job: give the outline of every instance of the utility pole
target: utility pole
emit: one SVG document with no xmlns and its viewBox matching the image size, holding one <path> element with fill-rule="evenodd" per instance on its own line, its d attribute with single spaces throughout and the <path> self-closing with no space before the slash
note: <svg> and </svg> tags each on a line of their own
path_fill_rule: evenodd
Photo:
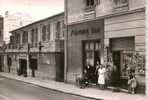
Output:
<svg viewBox="0 0 148 100">
<path fill-rule="evenodd" d="M 64 17 L 65 21 L 66 29 L 65 37 L 65 41 L 64 45 L 65 43 L 64 48 L 65 48 L 64 51 L 64 59 L 65 57 L 64 61 L 64 65 L 65 63 L 64 68 L 64 82 L 67 82 L 67 78 L 68 64 L 68 11 L 67 4 L 68 0 L 66 0 L 64 1 L 65 5 L 64 3 L 65 7 L 65 19 Z"/>
</svg>

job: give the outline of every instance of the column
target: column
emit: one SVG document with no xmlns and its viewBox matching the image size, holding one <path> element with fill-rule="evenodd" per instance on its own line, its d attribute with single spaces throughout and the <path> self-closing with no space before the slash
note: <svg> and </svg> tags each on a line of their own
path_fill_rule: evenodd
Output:
<svg viewBox="0 0 148 100">
<path fill-rule="evenodd" d="M 26 56 L 27 62 L 27 76 L 30 77 L 31 75 L 30 63 L 29 56 L 28 47 L 27 48 L 27 52 Z M 30 44 L 31 42 L 31 30 L 28 30 L 28 44 Z M 26 45 L 28 46 L 30 45 Z"/>
</svg>

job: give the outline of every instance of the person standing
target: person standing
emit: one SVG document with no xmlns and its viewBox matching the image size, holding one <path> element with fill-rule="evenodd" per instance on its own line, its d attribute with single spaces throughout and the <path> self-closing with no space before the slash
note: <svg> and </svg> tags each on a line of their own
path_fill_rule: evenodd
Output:
<svg viewBox="0 0 148 100">
<path fill-rule="evenodd" d="M 137 82 L 134 71 L 131 71 L 128 78 L 128 92 L 134 94 L 135 94 L 135 93 L 137 86 Z"/>
<path fill-rule="evenodd" d="M 100 89 L 104 89 L 105 87 L 105 74 L 106 70 L 104 66 L 101 64 L 99 69 L 98 70 L 98 82 Z"/>
</svg>

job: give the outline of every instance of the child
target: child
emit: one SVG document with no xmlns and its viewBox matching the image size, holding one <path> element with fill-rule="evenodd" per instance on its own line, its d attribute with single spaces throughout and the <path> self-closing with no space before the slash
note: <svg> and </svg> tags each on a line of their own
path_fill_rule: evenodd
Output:
<svg viewBox="0 0 148 100">
<path fill-rule="evenodd" d="M 134 74 L 132 74 L 129 76 L 128 83 L 128 89 L 130 93 L 135 94 L 135 91 L 137 86 L 137 82 L 136 78 Z"/>
</svg>

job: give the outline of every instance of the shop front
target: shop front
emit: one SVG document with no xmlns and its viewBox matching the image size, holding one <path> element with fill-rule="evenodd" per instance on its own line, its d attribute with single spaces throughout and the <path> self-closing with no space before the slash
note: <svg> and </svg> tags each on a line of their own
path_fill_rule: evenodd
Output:
<svg viewBox="0 0 148 100">
<path fill-rule="evenodd" d="M 112 60 L 114 65 L 116 66 L 117 76 L 119 77 L 115 78 L 118 80 L 118 84 L 119 86 L 123 86 L 127 84 L 128 74 L 124 74 L 129 72 L 127 72 L 127 68 L 124 67 L 126 66 L 130 66 L 126 64 L 125 63 L 125 54 L 126 56 L 125 52 L 128 53 L 129 51 L 133 51 L 135 50 L 134 43 L 134 37 L 124 37 L 120 38 L 111 38 L 110 41 L 110 52 L 112 56 Z M 130 55 L 132 55 L 131 53 Z M 133 69 L 135 69 L 134 67 Z"/>
<path fill-rule="evenodd" d="M 137 51 L 135 49 L 135 38 L 133 37 L 124 37 L 120 38 L 111 38 L 110 41 L 110 45 L 109 49 L 110 48 L 109 52 L 112 57 L 113 63 L 116 67 L 117 73 L 118 78 L 117 79 L 119 84 L 117 85 L 122 88 L 128 89 L 127 85 L 130 72 L 131 71 L 133 71 L 137 80 L 138 84 L 138 90 L 136 91 L 143 93 L 145 90 L 145 56 L 141 54 Z"/>
<path fill-rule="evenodd" d="M 104 38 L 103 34 L 104 30 L 104 20 L 96 20 L 94 21 L 85 22 L 81 23 L 72 25 L 69 26 L 68 41 L 68 62 L 67 77 L 67 81 L 72 83 L 75 82 L 77 76 L 79 75 L 83 75 L 84 69 L 85 69 L 87 64 L 95 68 L 96 66 L 96 62 L 98 61 L 103 64 L 103 42 Z"/>
</svg>

